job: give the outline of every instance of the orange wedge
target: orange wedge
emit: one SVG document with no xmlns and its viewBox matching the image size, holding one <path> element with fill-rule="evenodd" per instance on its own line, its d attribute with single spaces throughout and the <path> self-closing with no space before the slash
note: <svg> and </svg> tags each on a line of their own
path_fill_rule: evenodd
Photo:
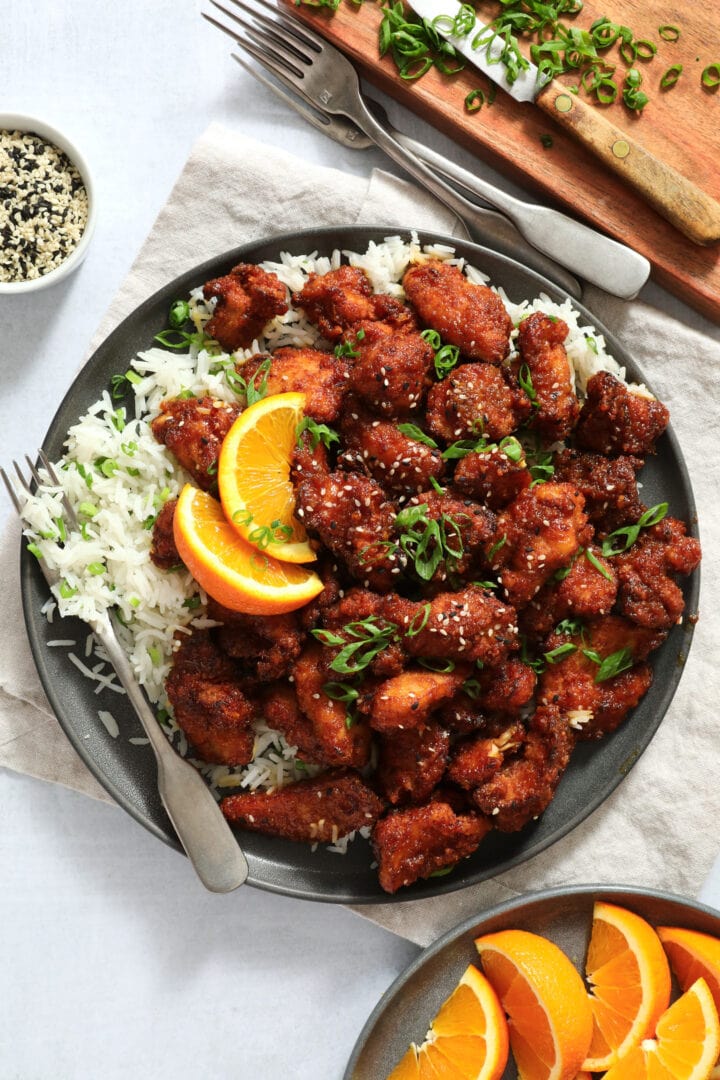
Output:
<svg viewBox="0 0 720 1080">
<path fill-rule="evenodd" d="M 243 539 L 266 554 L 283 562 L 298 563 L 312 561 L 317 557 L 307 541 L 306 531 L 294 514 L 295 503 L 293 487 L 290 478 L 290 464 L 298 427 L 303 417 L 305 395 L 293 392 L 268 396 L 257 401 L 242 412 L 230 429 L 222 443 L 217 474 L 220 497 L 226 517 Z"/>
<path fill-rule="evenodd" d="M 720 940 L 710 935 L 687 929 L 671 927 L 658 927 L 657 932 L 670 962 L 671 967 L 682 990 L 686 990 L 700 977 L 704 978 L 710 988 L 716 1007 L 720 1014 Z"/>
<path fill-rule="evenodd" d="M 182 490 L 174 516 L 174 539 L 181 558 L 188 570 L 207 594 L 231 610 L 254 614 L 281 614 L 300 608 L 320 593 L 325 586 L 317 575 L 303 567 L 278 561 L 244 541 L 226 520 L 221 505 L 208 494 L 188 484 Z"/>
<path fill-rule="evenodd" d="M 509 1054 L 507 1022 L 499 1001 L 491 985 L 478 969 L 471 965 L 466 970 L 454 991 L 441 1007 L 433 1021 L 427 1040 L 419 1047 L 412 1044 L 387 1080 L 501 1080 Z"/>
<path fill-rule="evenodd" d="M 700 978 L 662 1014 L 657 1023 L 654 1038 L 646 1038 L 606 1072 L 603 1080 L 709 1080 L 720 1051 L 720 1023 L 710 990 L 704 979 Z"/>
<path fill-rule="evenodd" d="M 660 939 L 650 924 L 634 913 L 618 906 L 598 901 L 594 907 L 591 937 L 586 964 L 586 975 L 591 988 L 589 998 L 594 1020 L 592 1041 L 583 1068 L 592 1072 L 607 1069 L 653 1033 L 658 1020 L 670 1002 L 671 984 L 669 966 Z"/>
<path fill-rule="evenodd" d="M 523 930 L 506 930 L 480 937 L 475 941 L 485 973 L 496 991 L 509 1018 L 510 1043 L 521 1080 L 575 1080 L 587 1054 L 592 1032 L 592 1014 L 583 981 L 568 957 L 551 941 Z"/>
</svg>

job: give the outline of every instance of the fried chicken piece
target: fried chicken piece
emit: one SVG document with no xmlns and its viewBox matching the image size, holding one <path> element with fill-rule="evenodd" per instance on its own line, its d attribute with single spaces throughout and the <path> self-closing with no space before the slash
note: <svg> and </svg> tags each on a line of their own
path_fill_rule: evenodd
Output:
<svg viewBox="0 0 720 1080">
<path fill-rule="evenodd" d="M 572 369 L 564 344 L 568 334 L 568 325 L 561 319 L 552 319 L 541 312 L 536 311 L 520 321 L 517 342 L 522 362 L 527 365 L 535 394 L 536 407 L 532 411 L 528 427 L 537 432 L 545 443 L 551 443 L 565 439 L 573 429 L 578 419 L 580 408 L 573 386 Z"/>
<path fill-rule="evenodd" d="M 441 494 L 430 489 L 421 493 L 409 501 L 405 509 L 409 511 L 414 506 L 425 507 L 424 516 L 430 521 L 437 521 L 445 538 L 445 545 L 448 555 L 441 560 L 432 578 L 433 584 L 443 584 L 450 574 L 461 578 L 473 570 L 486 570 L 489 565 L 485 555 L 492 542 L 496 527 L 495 515 L 485 507 L 471 499 L 458 499 L 450 489 Z M 401 535 L 405 530 L 402 526 L 395 526 Z"/>
<path fill-rule="evenodd" d="M 478 702 L 482 709 L 490 712 L 511 715 L 519 713 L 522 708 L 529 703 L 535 692 L 537 677 L 533 668 L 516 657 L 508 657 L 495 667 L 486 667 L 478 675 L 479 690 Z"/>
<path fill-rule="evenodd" d="M 574 733 L 558 709 L 538 707 L 517 755 L 509 755 L 491 778 L 477 787 L 473 793 L 473 800 L 482 812 L 491 816 L 492 823 L 500 832 L 514 832 L 520 830 L 530 821 L 542 814 L 554 797 L 559 782 L 568 764 L 575 741 Z"/>
<path fill-rule="evenodd" d="M 548 652 L 571 642 L 576 650 L 558 659 L 540 675 L 538 687 L 538 704 L 556 706 L 578 731 L 582 739 L 597 739 L 615 730 L 646 693 L 652 681 L 652 668 L 642 661 L 664 640 L 665 634 L 638 627 L 620 616 L 609 615 L 586 625 L 581 640 L 566 634 L 554 633 L 547 639 L 546 648 Z M 598 663 L 587 654 L 594 653 L 603 660 L 613 655 L 624 662 L 625 670 L 598 683 L 596 679 L 600 669 Z"/>
<path fill-rule="evenodd" d="M 311 534 L 318 536 L 327 549 L 343 563 L 351 575 L 377 589 L 389 588 L 395 572 L 400 573 L 397 559 L 391 549 L 391 536 L 395 520 L 395 509 L 379 485 L 373 479 L 352 473 L 336 472 L 325 474 L 318 472 L 308 475 L 304 470 L 295 485 L 296 499 L 296 513 Z"/>
<path fill-rule="evenodd" d="M 680 621 L 685 606 L 682 591 L 673 579 L 673 575 L 691 573 L 699 564 L 701 556 L 700 541 L 686 535 L 685 523 L 666 516 L 661 522 L 642 532 L 638 540 L 624 553 L 613 558 L 612 562 L 619 578 L 618 608 L 621 613 L 637 625 L 651 629 L 667 630 Z"/>
<path fill-rule="evenodd" d="M 408 329 L 400 331 L 390 322 L 362 323 L 360 331 L 354 330 L 357 340 L 357 355 L 352 359 L 349 377 L 349 388 L 372 412 L 387 418 L 406 418 L 418 411 L 432 382 L 431 375 L 434 359 L 434 351 L 418 332 Z"/>
<path fill-rule="evenodd" d="M 493 567 L 501 567 L 499 574 L 501 583 L 509 602 L 519 607 L 527 603 L 556 571 L 568 565 L 580 546 L 588 542 L 591 534 L 584 511 L 582 495 L 571 485 L 548 482 L 526 490 L 498 515 Z"/>
<path fill-rule="evenodd" d="M 203 287 L 203 294 L 206 300 L 217 298 L 213 315 L 205 327 L 205 333 L 216 340 L 228 352 L 233 352 L 239 348 L 247 348 L 259 337 L 270 320 L 288 311 L 287 289 L 275 274 L 267 272 L 256 265 L 241 263 L 234 267 L 228 275 L 208 281 Z"/>
<path fill-rule="evenodd" d="M 339 573 L 338 563 L 331 556 L 321 554 L 313 568 L 323 582 L 323 591 L 312 601 L 300 609 L 297 613 L 302 629 L 308 631 L 319 625 L 323 617 L 323 613 L 337 603 L 343 588 Z"/>
<path fill-rule="evenodd" d="M 302 307 L 308 319 L 316 325 L 323 336 L 332 341 L 339 341 L 348 330 L 359 325 L 378 320 L 393 323 L 398 329 L 414 327 L 415 321 L 412 314 L 401 301 L 386 294 L 374 293 L 369 277 L 362 268 L 343 265 L 323 275 L 311 273 L 303 289 L 292 297 L 294 306 Z"/>
<path fill-rule="evenodd" d="M 328 771 L 312 779 L 299 781 L 269 792 L 243 792 L 229 796 L 221 801 L 221 808 L 227 820 L 246 829 L 305 843 L 328 842 L 332 843 L 358 829 L 372 826 L 384 809 L 382 801 L 356 773 L 338 769 Z"/>
<path fill-rule="evenodd" d="M 457 462 L 453 479 L 453 486 L 464 495 L 484 503 L 489 509 L 500 510 L 531 485 L 531 477 L 524 454 L 516 460 L 511 459 L 499 446 L 493 445 L 489 450 L 482 452 L 472 451 Z"/>
<path fill-rule="evenodd" d="M 443 379 L 435 383 L 428 394 L 426 420 L 427 427 L 434 436 L 449 443 L 470 437 L 483 435 L 490 440 L 499 440 L 511 434 L 530 413 L 531 405 L 526 394 L 506 379 L 502 371 L 488 363 L 465 363 L 455 368 Z"/>
<path fill-rule="evenodd" d="M 300 710 L 294 690 L 286 682 L 278 682 L 269 685 L 263 689 L 258 699 L 258 709 L 270 727 L 282 733 L 288 745 L 297 747 L 299 757 L 308 763 L 324 765 L 331 764 L 323 746 L 316 736 L 312 723 Z"/>
<path fill-rule="evenodd" d="M 270 363 L 266 376 L 267 395 L 271 395 L 289 392 L 300 392 L 306 395 L 304 414 L 321 423 L 332 424 L 340 416 L 348 383 L 349 372 L 347 362 L 330 353 L 307 347 L 280 347 L 269 357 L 262 355 L 252 357 L 236 368 L 246 379 L 250 372 L 258 372 L 262 363 L 270 358 Z M 261 380 L 255 379 L 256 386 Z"/>
<path fill-rule="evenodd" d="M 456 814 L 448 803 L 436 801 L 419 806 L 393 811 L 376 823 L 372 835 L 372 845 L 378 864 L 379 885 L 390 894 L 420 879 L 428 878 L 436 871 L 452 866 L 475 851 L 491 827 L 488 820 L 472 813 Z"/>
<path fill-rule="evenodd" d="M 385 597 L 358 586 L 348 590 L 343 597 L 324 611 L 321 620 L 324 628 L 338 633 L 350 642 L 354 639 L 343 630 L 349 624 L 358 624 L 371 620 L 377 629 L 391 631 L 384 639 L 384 646 L 369 663 L 367 670 L 369 674 L 380 679 L 390 678 L 401 673 L 409 659 L 395 633 L 395 623 L 387 618 Z M 375 688 L 366 686 L 359 701 L 360 709 L 365 699 L 369 700 Z M 412 614 L 417 614 L 413 607 Z M 408 623 L 411 617 L 409 613 Z"/>
<path fill-rule="evenodd" d="M 324 688 L 329 683 L 338 682 L 338 677 L 329 667 L 337 651 L 314 643 L 306 647 L 293 666 L 293 681 L 299 707 L 311 722 L 313 732 L 328 763 L 351 766 L 359 769 L 366 765 L 369 759 L 371 735 L 368 725 L 363 721 L 351 718 L 344 703 L 329 697 Z"/>
<path fill-rule="evenodd" d="M 557 623 L 565 619 L 591 619 L 611 613 L 618 592 L 618 580 L 612 562 L 603 557 L 600 550 L 591 545 L 575 559 L 566 577 L 559 581 L 553 580 L 545 584 L 520 614 L 520 626 L 523 633 L 537 639 L 545 638 Z M 595 563 L 588 557 L 590 553 Z"/>
<path fill-rule="evenodd" d="M 517 648 L 517 631 L 515 610 L 480 587 L 469 585 L 458 592 L 440 593 L 425 604 L 406 601 L 391 595 L 386 598 L 387 617 L 397 622 L 403 632 L 403 646 L 408 655 L 435 660 L 448 660 L 470 664 L 480 661 L 491 666 L 498 666 L 511 651 Z M 408 633 L 405 627 L 412 627 L 415 632 Z"/>
<path fill-rule="evenodd" d="M 666 407 L 656 399 L 632 391 L 623 383 L 606 371 L 600 371 L 591 377 L 587 384 L 586 396 L 575 431 L 575 443 L 578 448 L 606 455 L 629 455 L 642 457 L 654 451 L 655 442 L 664 431 L 669 421 L 669 413 Z"/>
<path fill-rule="evenodd" d="M 181 465 L 193 478 L 199 487 L 207 491 L 215 486 L 218 459 L 223 440 L 240 412 L 240 407 L 207 396 L 200 398 L 174 398 L 163 401 L 160 406 L 160 412 L 151 423 L 151 429 L 156 440 L 165 445 Z"/>
<path fill-rule="evenodd" d="M 368 700 L 362 701 L 361 710 L 368 713 L 370 726 L 376 731 L 387 733 L 410 729 L 417 730 L 425 726 L 434 710 L 455 695 L 470 671 L 467 667 L 448 673 L 440 673 L 427 670 L 408 670 L 381 683 Z"/>
<path fill-rule="evenodd" d="M 444 475 L 445 467 L 440 451 L 402 433 L 394 422 L 374 418 L 354 400 L 347 403 L 340 429 L 345 452 L 337 463 L 354 471 L 367 473 L 392 495 L 412 494 L 427 489 L 432 478 L 439 480 Z"/>
<path fill-rule="evenodd" d="M 242 670 L 263 682 L 275 680 L 288 673 L 293 662 L 300 655 L 305 635 L 301 630 L 297 613 L 262 616 L 245 614 L 227 609 L 209 597 L 207 617 L 224 624 L 216 630 L 215 637 L 222 650 L 229 656 L 241 662 Z"/>
<path fill-rule="evenodd" d="M 525 742 L 526 732 L 523 723 L 511 722 L 491 733 L 482 732 L 471 736 L 457 743 L 452 752 L 451 759 L 446 772 L 446 779 L 469 791 L 473 791 L 490 780 L 499 770 L 508 754 L 516 752 Z"/>
<path fill-rule="evenodd" d="M 636 475 L 644 464 L 640 458 L 628 456 L 609 458 L 601 454 L 565 449 L 554 457 L 555 481 L 573 484 L 585 498 L 585 510 L 599 537 L 603 537 L 621 526 L 637 522 L 645 508 L 639 499 Z"/>
<path fill-rule="evenodd" d="M 437 260 L 429 260 L 411 266 L 404 275 L 403 284 L 408 299 L 418 314 L 423 324 L 437 330 L 444 342 L 457 346 L 466 358 L 499 365 L 508 353 L 512 323 L 499 295 L 485 285 L 474 284 L 454 265 Z"/>
<path fill-rule="evenodd" d="M 174 540 L 173 525 L 177 499 L 170 499 L 162 507 L 153 525 L 152 544 L 150 551 L 150 558 L 154 565 L 163 570 L 168 570 L 182 564 L 182 560 L 179 554 Z"/>
<path fill-rule="evenodd" d="M 437 713 L 437 721 L 450 730 L 453 735 L 465 735 L 480 731 L 485 732 L 492 720 L 488 716 L 481 708 L 476 696 L 472 697 L 465 693 L 459 693 L 451 701 L 440 707 Z"/>
<path fill-rule="evenodd" d="M 393 805 L 424 802 L 430 796 L 443 775 L 447 761 L 450 739 L 448 732 L 438 724 L 431 722 L 422 727 L 385 733 L 379 737 L 378 761 L 375 776 L 378 789 L 383 797 Z"/>
<path fill-rule="evenodd" d="M 196 630 L 191 636 L 182 638 L 180 646 L 173 658 L 173 664 L 166 681 L 166 691 L 174 711 L 175 719 L 200 757 L 206 762 L 233 765 L 247 764 L 252 760 L 254 739 L 251 722 L 256 714 L 256 708 L 243 691 L 234 663 L 218 649 L 209 632 Z"/>
</svg>

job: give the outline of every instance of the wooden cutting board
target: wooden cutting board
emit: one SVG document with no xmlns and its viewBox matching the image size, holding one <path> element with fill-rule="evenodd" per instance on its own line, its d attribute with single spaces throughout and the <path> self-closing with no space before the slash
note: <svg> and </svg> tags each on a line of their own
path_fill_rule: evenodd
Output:
<svg viewBox="0 0 720 1080">
<path fill-rule="evenodd" d="M 378 30 L 382 15 L 379 3 L 342 0 L 336 13 L 300 4 L 292 10 L 345 52 L 369 80 L 481 158 L 525 186 L 546 203 L 551 202 L 638 250 L 653 263 L 653 279 L 713 320 L 720 323 L 720 245 L 704 248 L 696 245 L 671 226 L 625 184 L 531 104 L 518 104 L 499 89 L 493 104 L 471 114 L 463 107 L 466 94 L 477 87 L 488 88 L 486 77 L 469 68 L 454 76 L 443 76 L 434 68 L 416 82 L 402 81 L 391 58 L 379 59 Z M 702 87 L 700 74 L 709 63 L 720 62 L 720 10 L 714 0 L 698 5 L 668 0 L 609 0 L 607 8 L 586 6 L 572 22 L 585 29 L 601 14 L 632 28 L 636 37 L 656 41 L 659 50 L 651 62 L 636 62 L 650 101 L 641 114 L 632 113 L 620 102 L 607 107 L 607 116 L 655 155 L 668 162 L 713 197 L 720 200 L 720 88 L 714 91 Z M 675 88 L 663 91 L 659 83 L 668 66 L 682 62 L 684 70 Z M 681 37 L 675 44 L 662 40 L 656 31 L 664 23 L 680 27 Z M 481 0 L 477 12 L 489 20 L 498 12 L 498 4 Z M 625 67 L 611 48 L 607 54 L 623 73 Z M 550 135 L 553 144 L 546 149 L 541 137 Z M 566 76 L 561 80 L 570 85 L 578 81 Z"/>
</svg>

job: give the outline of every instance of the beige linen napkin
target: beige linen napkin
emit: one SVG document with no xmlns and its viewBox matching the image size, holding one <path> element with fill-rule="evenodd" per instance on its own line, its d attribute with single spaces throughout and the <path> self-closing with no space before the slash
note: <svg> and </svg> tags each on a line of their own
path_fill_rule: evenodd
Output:
<svg viewBox="0 0 720 1080">
<path fill-rule="evenodd" d="M 717 496 L 720 480 L 715 433 L 718 402 L 717 378 L 720 350 L 716 342 L 643 303 L 622 303 L 597 290 L 587 290 L 584 302 L 609 326 L 635 356 L 660 397 L 668 404 L 695 489 L 705 555 L 702 571 L 701 617 L 684 675 L 671 708 L 646 753 L 615 792 L 577 829 L 539 856 L 492 881 L 439 898 L 353 909 L 418 944 L 426 944 L 463 918 L 519 893 L 547 886 L 581 882 L 618 882 L 658 887 L 693 897 L 711 868 L 719 847 L 716 824 L 720 817 L 720 747 L 714 708 L 720 697 L 714 646 L 720 634 L 720 586 L 714 553 L 720 536 Z M 447 234 L 464 235 L 464 228 L 439 204 L 407 183 L 380 171 L 365 179 L 300 162 L 285 153 L 214 126 L 198 141 L 168 201 L 97 333 L 93 348 L 141 301 L 168 281 L 203 260 L 245 242 L 300 227 L 358 223 L 431 229 Z M 50 712 L 24 639 L 15 639 L 13 651 L 0 660 L 0 765 L 110 800 L 79 760 Z M 18 573 L 19 527 L 14 522 L 4 535 L 0 568 L 3 625 L 21 624 Z"/>
</svg>

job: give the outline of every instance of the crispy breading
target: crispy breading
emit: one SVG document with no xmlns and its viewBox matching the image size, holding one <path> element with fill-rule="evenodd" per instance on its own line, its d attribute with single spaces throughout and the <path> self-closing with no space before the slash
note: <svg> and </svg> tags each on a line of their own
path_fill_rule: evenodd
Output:
<svg viewBox="0 0 720 1080">
<path fill-rule="evenodd" d="M 378 875 L 381 886 L 388 893 L 395 893 L 400 888 L 429 877 L 435 872 L 452 866 L 475 851 L 491 827 L 487 819 L 476 814 L 456 814 L 448 803 L 435 801 L 422 806 L 416 806 L 391 812 L 377 822 L 372 832 L 372 845 L 378 864 Z"/>
<path fill-rule="evenodd" d="M 539 704 L 555 706 L 577 727 L 579 738 L 597 739 L 615 730 L 645 694 L 652 682 L 652 670 L 645 660 L 651 651 L 662 643 L 666 634 L 639 627 L 618 615 L 610 615 L 586 624 L 581 638 L 555 632 L 546 640 L 546 650 L 551 651 L 563 645 L 572 644 L 575 650 L 551 663 L 539 677 L 537 700 Z M 600 665 L 588 653 L 596 654 L 601 660 L 626 650 L 632 666 L 616 675 L 596 683 Z"/>
<path fill-rule="evenodd" d="M 295 485 L 296 501 L 296 513 L 312 536 L 317 536 L 328 550 L 337 557 L 353 577 L 361 581 L 368 581 L 372 587 L 381 589 L 389 587 L 399 566 L 390 546 L 395 517 L 395 508 L 377 482 L 368 477 L 337 471 L 326 474 L 318 472 L 309 475 L 303 471 Z"/>
<path fill-rule="evenodd" d="M 504 727 L 489 734 L 484 731 L 470 736 L 458 742 L 453 749 L 446 773 L 446 779 L 469 791 L 474 790 L 489 781 L 499 770 L 508 754 L 514 753 L 524 744 L 526 737 L 525 725 L 515 721 L 509 723 Z"/>
<path fill-rule="evenodd" d="M 379 738 L 378 760 L 375 775 L 375 779 L 379 792 L 392 805 L 423 802 L 429 797 L 443 776 L 447 760 L 450 741 L 449 733 L 438 724 L 431 722 L 422 727 L 384 733 Z"/>
<path fill-rule="evenodd" d="M 263 682 L 274 680 L 288 673 L 295 658 L 300 654 L 305 636 L 300 627 L 298 613 L 260 616 L 244 614 L 227 609 L 209 597 L 208 604 L 208 617 L 223 624 L 216 631 L 215 637 L 222 650 L 229 656 L 241 662 L 242 670 Z"/>
<path fill-rule="evenodd" d="M 535 406 L 529 418 L 528 426 L 539 434 L 545 443 L 551 443 L 565 439 L 572 431 L 578 419 L 580 408 L 573 386 L 572 369 L 564 344 L 568 334 L 568 326 L 561 318 L 552 319 L 541 312 L 536 311 L 520 321 L 517 343 L 522 363 L 527 366 L 535 395 Z"/>
<path fill-rule="evenodd" d="M 359 334 L 355 329 L 350 335 L 356 343 L 356 354 L 350 362 L 349 388 L 375 415 L 393 419 L 408 418 L 419 412 L 432 381 L 431 376 L 434 358 L 433 350 L 417 331 L 410 329 L 400 331 L 390 322 L 362 323 Z"/>
<path fill-rule="evenodd" d="M 471 664 L 478 661 L 496 667 L 518 644 L 515 611 L 509 604 L 503 603 L 481 587 L 470 585 L 457 592 L 440 593 L 425 604 L 401 600 L 390 595 L 386 599 L 387 617 L 398 623 L 404 633 L 402 640 L 405 651 L 412 656 L 441 661 L 446 660 Z M 421 629 L 415 629 L 421 625 L 427 611 L 427 616 Z M 407 632 L 406 628 L 412 628 L 415 632 Z"/>
<path fill-rule="evenodd" d="M 660 401 L 634 392 L 607 371 L 600 371 L 591 377 L 587 383 L 586 396 L 574 434 L 576 446 L 580 449 L 608 455 L 630 455 L 642 457 L 654 451 L 655 442 L 664 431 L 669 421 L 669 411 Z"/>
<path fill-rule="evenodd" d="M 457 266 L 437 260 L 428 260 L 410 266 L 403 278 L 403 285 L 408 299 L 417 312 L 422 323 L 438 332 L 444 342 L 458 347 L 463 355 L 469 359 L 499 364 L 508 354 L 512 322 L 499 295 L 485 285 L 471 283 Z"/>
<path fill-rule="evenodd" d="M 159 569 L 168 570 L 182 564 L 174 539 L 173 526 L 175 510 L 177 503 L 177 499 L 170 499 L 162 507 L 153 525 L 152 544 L 150 551 L 150 559 Z"/>
<path fill-rule="evenodd" d="M 555 625 L 565 619 L 590 619 L 609 614 L 613 607 L 618 592 L 618 580 L 612 561 L 603 557 L 600 548 L 590 545 L 583 553 L 579 553 L 573 562 L 566 577 L 559 580 L 551 579 L 519 613 L 520 631 L 534 639 L 541 639 L 547 636 Z"/>
<path fill-rule="evenodd" d="M 344 452 L 338 460 L 338 465 L 348 470 L 367 474 L 375 480 L 392 496 L 405 495 L 422 491 L 429 487 L 431 478 L 441 479 L 445 471 L 445 465 L 439 451 L 402 433 L 395 422 L 375 418 L 363 409 L 357 399 L 347 401 L 340 427 Z"/>
<path fill-rule="evenodd" d="M 160 414 L 150 423 L 155 440 L 164 444 L 182 466 L 193 478 L 199 487 L 207 491 L 215 487 L 218 461 L 222 443 L 228 431 L 240 413 L 240 408 L 205 395 L 201 398 L 174 398 L 164 400 L 160 406 Z"/>
<path fill-rule="evenodd" d="M 498 515 L 493 565 L 499 569 L 499 577 L 508 600 L 518 607 L 527 603 L 556 571 L 568 565 L 581 546 L 589 541 L 592 531 L 588 527 L 582 496 L 572 485 L 548 482 L 525 490 Z"/>
<path fill-rule="evenodd" d="M 297 747 L 299 759 L 313 764 L 326 765 L 331 764 L 323 746 L 316 736 L 312 723 L 301 711 L 292 685 L 285 682 L 275 682 L 263 688 L 258 698 L 258 711 L 265 719 L 270 727 L 282 733 L 289 745 Z"/>
<path fill-rule="evenodd" d="M 368 714 L 370 726 L 377 731 L 386 733 L 406 729 L 417 729 L 423 727 L 437 708 L 456 694 L 470 670 L 467 666 L 449 673 L 440 673 L 427 670 L 407 670 L 379 684 L 369 700 L 363 702 L 362 709 Z"/>
<path fill-rule="evenodd" d="M 597 536 L 602 537 L 622 526 L 634 523 L 639 519 L 645 508 L 638 497 L 637 474 L 644 463 L 639 457 L 625 456 L 610 459 L 602 454 L 565 449 L 554 457 L 554 479 L 559 482 L 571 483 L 580 491 L 585 500 L 585 510 Z"/>
<path fill-rule="evenodd" d="M 360 828 L 372 826 L 384 808 L 383 802 L 363 781 L 357 773 L 339 769 L 325 772 L 312 779 L 299 781 L 269 792 L 244 792 L 229 796 L 221 801 L 221 809 L 229 821 L 246 829 L 305 843 L 333 842 Z"/>
<path fill-rule="evenodd" d="M 371 282 L 364 270 L 358 267 L 343 265 L 323 275 L 310 274 L 306 283 L 301 291 L 292 295 L 293 305 L 303 308 L 308 319 L 316 325 L 323 336 L 332 341 L 338 341 L 347 330 L 369 321 L 382 320 L 394 323 L 398 329 L 414 326 L 414 319 L 410 311 L 399 300 L 386 294 L 373 294 Z"/>
<path fill-rule="evenodd" d="M 482 452 L 472 451 L 457 462 L 453 479 L 453 486 L 463 495 L 484 503 L 489 509 L 498 510 L 503 508 L 531 484 L 531 477 L 524 454 L 517 460 L 511 460 L 499 446 L 493 444 L 490 450 Z"/>
<path fill-rule="evenodd" d="M 444 378 L 433 385 L 428 394 L 426 418 L 426 426 L 435 437 L 449 443 L 482 435 L 489 440 L 499 440 L 511 434 L 530 412 L 530 402 L 526 395 L 508 381 L 501 370 L 489 363 L 465 363 L 455 368 Z"/>
<path fill-rule="evenodd" d="M 264 377 L 266 381 L 266 394 L 271 395 L 289 392 L 299 392 L 305 394 L 304 414 L 321 423 L 332 424 L 340 416 L 343 406 L 343 400 L 348 388 L 348 364 L 343 358 L 336 358 L 334 354 L 307 347 L 280 347 L 270 357 L 260 353 L 236 367 L 246 380 L 259 371 L 266 360 L 271 360 L 266 374 L 254 379 L 256 386 Z"/>
<path fill-rule="evenodd" d="M 275 274 L 266 271 L 256 265 L 241 263 L 234 267 L 228 275 L 208 281 L 203 287 L 203 294 L 206 300 L 217 299 L 213 315 L 205 327 L 205 333 L 219 342 L 228 353 L 240 348 L 248 348 L 261 334 L 270 320 L 288 311 L 287 289 Z"/>
<path fill-rule="evenodd" d="M 519 713 L 531 700 L 536 689 L 537 677 L 534 669 L 515 656 L 503 660 L 498 666 L 482 668 L 477 677 L 479 685 L 478 702 L 482 709 L 488 712 L 509 715 Z"/>
<path fill-rule="evenodd" d="M 328 696 L 324 688 L 331 683 L 336 683 L 343 678 L 331 670 L 330 665 L 337 650 L 330 650 L 317 643 L 312 643 L 306 647 L 293 666 L 292 677 L 299 708 L 311 722 L 313 732 L 328 763 L 363 768 L 369 760 L 371 733 L 366 722 L 350 714 L 345 703 Z"/>
<path fill-rule="evenodd" d="M 675 575 L 690 574 L 700 562 L 701 554 L 700 541 L 686 535 L 685 523 L 666 516 L 661 522 L 642 532 L 638 540 L 624 553 L 611 559 L 619 579 L 618 610 L 635 624 L 652 629 L 669 629 L 681 619 L 684 608 L 684 598 L 681 590 L 674 580 Z"/>
<path fill-rule="evenodd" d="M 254 737 L 251 722 L 256 714 L 256 707 L 246 694 L 233 661 L 218 649 L 209 632 L 196 630 L 191 636 L 183 636 L 166 681 L 166 689 L 176 720 L 200 758 L 207 762 L 234 765 L 246 764 L 252 760 Z"/>
<path fill-rule="evenodd" d="M 526 735 L 517 753 L 507 754 L 499 769 L 493 775 L 474 790 L 472 798 L 482 812 L 489 815 L 495 828 L 502 832 L 514 832 L 523 828 L 527 823 L 541 814 L 551 802 L 568 763 L 576 739 L 566 719 L 556 708 L 537 708 Z"/>
</svg>

